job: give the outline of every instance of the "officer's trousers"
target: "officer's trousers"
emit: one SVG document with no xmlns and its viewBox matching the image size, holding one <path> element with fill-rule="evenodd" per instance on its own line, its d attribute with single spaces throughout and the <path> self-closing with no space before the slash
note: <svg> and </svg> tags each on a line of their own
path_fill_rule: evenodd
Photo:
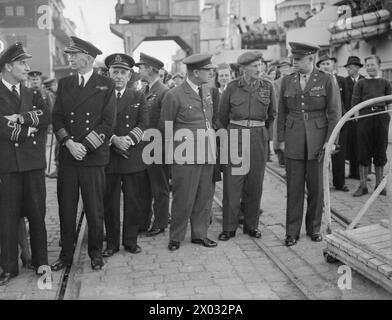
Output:
<svg viewBox="0 0 392 320">
<path fill-rule="evenodd" d="M 223 188 L 223 231 L 235 231 L 238 226 L 240 210 L 241 198 L 243 198 L 244 206 L 244 228 L 251 230 L 257 229 L 259 224 L 259 211 L 262 194 L 265 169 L 268 152 L 267 146 L 268 140 L 268 130 L 264 127 L 250 128 L 250 146 L 249 163 L 250 167 L 247 173 L 240 175 L 233 174 L 233 168 L 238 167 L 229 163 L 224 169 Z M 238 140 L 239 145 L 238 150 L 240 155 L 242 148 L 242 135 Z M 238 129 L 241 133 L 242 127 L 233 125 L 229 125 L 228 129 Z"/>
<path fill-rule="evenodd" d="M 60 164 L 57 184 L 62 247 L 60 258 L 66 263 L 72 263 L 74 247 L 74 242 L 76 238 L 76 221 L 79 196 L 79 189 L 82 197 L 84 210 L 86 215 L 88 228 L 88 253 L 91 259 L 100 258 L 102 250 L 103 238 L 104 208 L 105 174 L 104 166 L 83 167 Z"/>
<path fill-rule="evenodd" d="M 153 209 L 154 221 L 151 229 L 163 229 L 167 228 L 168 224 L 169 214 L 170 192 L 169 187 L 169 166 L 165 164 L 152 164 L 147 170 L 150 183 L 151 187 L 153 202 Z"/>
<path fill-rule="evenodd" d="M 24 172 L 0 174 L 0 205 L 1 265 L 4 271 L 14 273 L 18 273 L 18 226 L 22 215 L 27 217 L 29 224 L 30 238 L 32 254 L 32 265 L 37 268 L 43 265 L 48 265 L 47 244 L 47 235 L 45 223 L 46 203 L 46 195 L 45 176 L 44 169 Z"/>
<path fill-rule="evenodd" d="M 188 222 L 191 221 L 191 239 L 202 239 L 207 237 L 211 208 L 207 207 L 211 205 L 210 199 L 212 191 L 212 177 L 214 168 L 213 164 L 194 165 L 183 165 L 173 164 L 172 169 L 173 200 L 172 204 L 170 230 L 170 240 L 179 241 L 184 241 Z"/>
<path fill-rule="evenodd" d="M 104 213 L 107 244 L 107 249 L 119 250 L 120 244 L 120 204 L 121 190 L 123 193 L 123 225 L 122 244 L 128 248 L 137 244 L 137 238 L 142 212 L 142 201 L 143 195 L 139 186 L 141 184 L 147 179 L 148 179 L 146 170 L 128 174 L 106 174 L 106 181 L 105 202 L 104 200 L 105 209 Z"/>
<path fill-rule="evenodd" d="M 312 234 L 320 232 L 323 204 L 323 186 L 322 163 L 317 160 L 299 160 L 286 158 L 287 182 L 287 198 L 286 221 L 286 235 L 293 237 L 299 237 L 302 224 L 304 208 L 305 183 L 308 191 L 307 199 L 306 226 L 306 230 L 307 234 Z"/>
</svg>

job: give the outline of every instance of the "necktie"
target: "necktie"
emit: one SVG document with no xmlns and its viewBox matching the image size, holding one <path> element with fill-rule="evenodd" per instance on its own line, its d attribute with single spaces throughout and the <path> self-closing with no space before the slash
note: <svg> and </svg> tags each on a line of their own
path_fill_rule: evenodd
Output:
<svg viewBox="0 0 392 320">
<path fill-rule="evenodd" d="M 15 85 L 13 85 L 12 88 L 12 93 L 19 101 L 20 97 Z"/>
<path fill-rule="evenodd" d="M 300 81 L 300 83 L 302 91 L 304 91 L 307 83 L 307 75 L 305 74 L 301 74 Z"/>
<path fill-rule="evenodd" d="M 80 89 L 83 89 L 84 87 L 84 82 L 85 84 L 84 80 L 84 76 L 82 74 L 81 78 L 81 82 L 79 86 L 80 86 Z"/>
<path fill-rule="evenodd" d="M 145 94 L 148 94 L 150 89 L 149 85 L 146 85 L 145 90 Z"/>
<path fill-rule="evenodd" d="M 203 103 L 203 98 L 202 87 L 200 87 L 202 86 L 198 87 L 198 92 L 200 99 L 201 97 L 201 99 Z"/>
<path fill-rule="evenodd" d="M 117 92 L 117 100 L 118 102 L 121 98 L 121 92 Z"/>
</svg>

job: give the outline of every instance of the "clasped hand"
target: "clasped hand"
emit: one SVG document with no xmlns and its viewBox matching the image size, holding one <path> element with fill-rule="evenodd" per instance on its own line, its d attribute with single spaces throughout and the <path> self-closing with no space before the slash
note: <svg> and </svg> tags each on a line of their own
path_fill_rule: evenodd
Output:
<svg viewBox="0 0 392 320">
<path fill-rule="evenodd" d="M 67 140 L 66 145 L 71 154 L 76 160 L 81 161 L 82 161 L 87 154 L 87 150 L 83 144 L 76 142 L 75 142 L 72 140 Z"/>
<path fill-rule="evenodd" d="M 125 151 L 129 149 L 129 147 L 134 145 L 134 144 L 132 140 L 129 136 L 114 136 L 112 140 L 112 142 L 116 147 L 122 151 Z"/>
</svg>

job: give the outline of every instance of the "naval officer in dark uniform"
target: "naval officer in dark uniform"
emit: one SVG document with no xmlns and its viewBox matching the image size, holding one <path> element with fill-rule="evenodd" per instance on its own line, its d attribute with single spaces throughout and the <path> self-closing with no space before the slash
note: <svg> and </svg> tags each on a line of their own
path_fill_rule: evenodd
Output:
<svg viewBox="0 0 392 320">
<path fill-rule="evenodd" d="M 64 78 L 59 81 L 57 95 L 53 113 L 53 129 L 60 144 L 58 181 L 57 182 L 62 248 L 59 259 L 52 266 L 53 271 L 57 271 L 71 265 L 72 261 L 76 228 L 76 217 L 80 190 L 88 225 L 88 253 L 91 259 L 91 265 L 94 270 L 100 270 L 104 263 L 102 257 L 103 230 L 104 216 L 105 166 L 109 163 L 109 139 L 112 135 L 115 122 L 116 108 L 114 81 L 93 72 L 93 64 L 96 56 L 103 53 L 90 43 L 76 37 L 71 37 L 72 43 L 65 51 L 68 55 L 71 66 L 78 74 Z"/>
<path fill-rule="evenodd" d="M 185 239 L 186 230 L 189 218 L 191 222 L 191 233 L 192 243 L 198 244 L 208 247 L 216 247 L 217 243 L 211 240 L 207 236 L 210 217 L 209 201 L 212 190 L 212 180 L 214 165 L 207 155 L 217 152 L 211 139 L 215 140 L 215 136 L 208 135 L 204 141 L 206 148 L 199 148 L 197 136 L 197 131 L 212 133 L 213 106 L 209 88 L 207 84 L 213 76 L 212 71 L 215 67 L 211 62 L 212 56 L 207 54 L 196 54 L 184 59 L 183 63 L 187 65 L 187 77 L 183 84 L 167 92 L 162 102 L 161 119 L 161 125 L 167 126 L 172 124 L 174 128 L 174 134 L 186 130 L 189 134 L 180 141 L 174 141 L 174 159 L 172 167 L 172 173 L 173 197 L 170 230 L 170 241 L 168 247 L 171 251 L 179 249 L 181 241 Z M 190 145 L 192 152 L 187 148 L 179 155 L 184 145 Z M 166 162 L 170 158 L 166 148 Z"/>
<path fill-rule="evenodd" d="M 40 266 L 48 264 L 47 245 L 47 236 L 45 224 L 45 202 L 46 198 L 45 171 L 46 164 L 45 153 L 46 130 L 50 122 L 50 111 L 40 94 L 34 95 L 32 90 L 23 86 L 22 82 L 27 80 L 27 74 L 30 69 L 26 60 L 33 57 L 25 51 L 21 43 L 16 43 L 4 51 L 0 58 L 0 69 L 2 77 L 0 84 L 0 197 L 0 237 L 1 250 L 0 263 L 3 271 L 0 277 L 0 286 L 5 285 L 14 277 L 18 275 L 18 227 L 21 216 L 26 216 L 29 222 L 30 237 L 32 253 L 32 265 L 37 273 Z"/>
<path fill-rule="evenodd" d="M 152 197 L 148 201 L 150 209 L 151 207 L 151 200 L 153 200 L 153 210 L 154 220 L 150 229 L 146 234 L 146 236 L 155 236 L 163 232 L 168 227 L 170 195 L 169 184 L 169 165 L 165 164 L 154 164 L 148 166 L 147 170 Z M 159 129 L 159 121 L 162 104 L 162 100 L 169 88 L 161 82 L 158 71 L 164 67 L 164 63 L 157 59 L 141 52 L 140 57 L 140 61 L 135 65 L 139 67 L 140 75 L 148 81 L 148 90 L 146 93 L 146 98 L 150 121 L 150 128 Z M 151 219 L 151 215 L 147 213 L 147 218 L 149 223 Z"/>
<path fill-rule="evenodd" d="M 261 78 L 263 66 L 259 52 L 246 52 L 239 57 L 237 62 L 243 68 L 243 76 L 231 82 L 223 93 L 219 106 L 219 119 L 225 129 L 238 131 L 238 151 L 242 151 L 242 135 L 245 129 L 250 131 L 249 157 L 246 151 L 242 156 L 245 160 L 248 156 L 249 170 L 241 174 L 236 174 L 232 169 L 238 166 L 231 163 L 229 158 L 229 164 L 225 167 L 223 182 L 224 187 L 223 204 L 223 231 L 219 236 L 219 240 L 226 241 L 235 236 L 238 226 L 241 198 L 243 198 L 244 216 L 244 233 L 256 238 L 261 238 L 261 233 L 258 228 L 259 222 L 259 212 L 265 169 L 268 153 L 268 128 L 273 125 L 273 121 L 276 114 L 276 99 L 272 83 Z"/>
<path fill-rule="evenodd" d="M 117 101 L 117 111 L 116 124 L 113 135 L 110 140 L 111 146 L 110 162 L 106 169 L 105 217 L 105 221 L 107 241 L 107 248 L 103 253 L 103 257 L 109 257 L 119 251 L 120 241 L 120 197 L 122 189 L 124 195 L 123 243 L 126 251 L 135 254 L 141 252 L 141 248 L 137 244 L 137 239 L 142 209 L 143 193 L 139 186 L 147 183 L 147 167 L 143 162 L 142 155 L 144 143 L 142 141 L 143 133 L 148 127 L 148 111 L 143 93 L 126 87 L 131 75 L 131 70 L 134 65 L 134 59 L 126 54 L 117 53 L 109 56 L 105 59 L 105 64 L 109 70 L 109 75 L 115 82 L 115 93 Z"/>
<path fill-rule="evenodd" d="M 281 150 L 284 150 L 286 157 L 287 181 L 286 237 L 285 244 L 289 246 L 295 245 L 299 238 L 303 215 L 305 184 L 308 191 L 306 221 L 306 232 L 312 241 L 323 241 L 320 232 L 323 204 L 322 161 L 323 149 L 341 115 L 341 98 L 338 85 L 333 75 L 317 70 L 314 66 L 315 53 L 319 50 L 318 46 L 302 43 L 290 42 L 293 59 L 294 72 L 283 78 L 281 87 L 278 111 L 278 138 Z"/>
</svg>

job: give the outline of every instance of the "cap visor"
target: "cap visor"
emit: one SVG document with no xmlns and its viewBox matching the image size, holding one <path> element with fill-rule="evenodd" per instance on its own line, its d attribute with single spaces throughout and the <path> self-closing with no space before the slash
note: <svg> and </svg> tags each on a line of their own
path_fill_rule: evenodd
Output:
<svg viewBox="0 0 392 320">
<path fill-rule="evenodd" d="M 84 52 L 78 48 L 74 47 L 67 47 L 64 51 L 64 53 L 86 53 Z"/>
<path fill-rule="evenodd" d="M 32 55 L 31 55 L 27 53 L 23 53 L 19 55 L 13 59 L 12 58 L 12 62 L 14 61 L 18 61 L 32 58 Z"/>
<path fill-rule="evenodd" d="M 203 69 L 215 69 L 219 68 L 215 65 L 213 64 L 210 64 L 206 65 L 200 68 Z"/>
<path fill-rule="evenodd" d="M 130 67 L 125 65 L 119 64 L 115 65 L 117 64 L 113 64 L 109 67 L 112 68 L 117 68 L 122 69 L 129 70 L 133 69 Z"/>
</svg>

